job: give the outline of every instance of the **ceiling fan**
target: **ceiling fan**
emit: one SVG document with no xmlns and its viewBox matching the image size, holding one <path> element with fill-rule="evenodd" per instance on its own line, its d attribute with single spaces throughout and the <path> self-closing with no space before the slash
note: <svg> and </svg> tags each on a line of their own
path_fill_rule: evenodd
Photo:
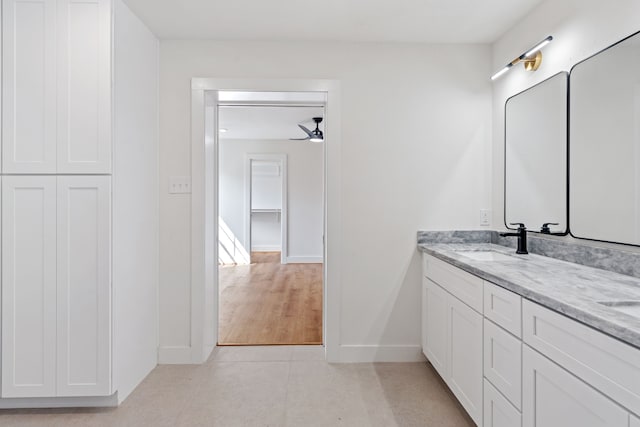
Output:
<svg viewBox="0 0 640 427">
<path fill-rule="evenodd" d="M 319 124 L 323 121 L 323 117 L 314 117 L 313 120 L 316 124 L 316 128 L 312 131 L 303 125 L 299 124 L 297 125 L 307 134 L 307 138 L 290 138 L 290 140 L 308 140 L 312 142 L 323 142 L 323 132 L 319 128 Z"/>
</svg>

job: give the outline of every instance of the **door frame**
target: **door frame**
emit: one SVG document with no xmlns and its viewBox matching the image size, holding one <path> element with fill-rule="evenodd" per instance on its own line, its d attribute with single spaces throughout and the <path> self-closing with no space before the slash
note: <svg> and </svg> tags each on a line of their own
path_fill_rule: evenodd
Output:
<svg viewBox="0 0 640 427">
<path fill-rule="evenodd" d="M 280 229 L 281 245 L 281 264 L 287 264 L 288 250 L 288 200 L 287 155 L 282 153 L 247 153 L 245 167 L 245 205 L 244 209 L 245 217 L 245 247 L 248 253 L 250 263 L 251 263 L 252 241 L 252 229 L 251 224 L 252 214 L 252 187 L 253 185 L 252 162 L 256 160 L 278 161 L 281 168 L 280 178 L 281 182 Z"/>
<path fill-rule="evenodd" d="M 236 79 L 192 78 L 191 83 L 191 176 L 192 180 L 191 211 L 191 363 L 202 363 L 206 361 L 217 344 L 218 335 L 218 164 L 219 134 L 213 130 L 218 128 L 218 91 L 295 92 L 321 92 L 325 93 L 324 190 L 323 305 L 323 337 L 326 359 L 330 362 L 340 362 L 341 274 L 341 222 L 341 103 L 340 82 L 336 80 L 298 79 Z M 212 114 L 213 123 L 207 123 L 206 114 Z M 214 107 L 207 106 L 206 100 L 213 101 Z"/>
</svg>

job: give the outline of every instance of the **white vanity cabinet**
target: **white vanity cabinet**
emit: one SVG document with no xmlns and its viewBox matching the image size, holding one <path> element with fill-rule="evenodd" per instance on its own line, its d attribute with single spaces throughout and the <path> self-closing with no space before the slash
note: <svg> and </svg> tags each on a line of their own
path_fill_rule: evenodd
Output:
<svg viewBox="0 0 640 427">
<path fill-rule="evenodd" d="M 5 176 L 2 180 L 2 227 L 3 233 L 2 256 L 2 398 L 97 396 L 107 396 L 113 393 L 111 385 L 111 266 L 110 247 L 111 225 L 111 178 L 107 176 Z"/>
<path fill-rule="evenodd" d="M 476 278 L 460 270 L 450 275 L 449 266 L 441 261 L 425 255 L 424 263 L 426 276 L 423 282 L 424 322 L 423 326 L 424 340 L 423 352 L 477 425 L 482 425 L 482 390 L 483 386 L 482 371 L 482 315 L 464 302 L 458 295 L 462 295 L 467 301 L 474 301 L 477 294 Z M 480 280 L 479 296 L 479 307 L 482 307 L 481 301 L 482 289 Z"/>
<path fill-rule="evenodd" d="M 14 174 L 111 174 L 111 0 L 2 0 L 2 123 L 2 172 Z"/>
<path fill-rule="evenodd" d="M 485 427 L 640 427 L 640 350 L 572 319 L 521 297 L 517 294 L 479 278 L 429 255 L 423 253 L 423 351 L 476 423 Z M 470 307 L 469 302 L 477 306 L 478 283 L 484 296 L 480 312 Z M 476 394 L 478 381 L 482 384 L 480 395 Z"/>
</svg>

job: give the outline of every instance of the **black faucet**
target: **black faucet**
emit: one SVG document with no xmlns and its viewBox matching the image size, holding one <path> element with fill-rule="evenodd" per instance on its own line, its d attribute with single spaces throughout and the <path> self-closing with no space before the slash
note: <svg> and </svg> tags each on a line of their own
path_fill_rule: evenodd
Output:
<svg viewBox="0 0 640 427">
<path fill-rule="evenodd" d="M 510 223 L 510 225 L 518 225 L 517 232 L 513 233 L 500 233 L 500 237 L 501 236 L 505 237 L 514 236 L 518 237 L 517 245 L 517 249 L 516 254 L 528 254 L 527 247 L 527 231 L 525 225 L 522 223 Z"/>
<path fill-rule="evenodd" d="M 549 226 L 552 225 L 560 225 L 557 223 L 544 223 L 540 231 L 541 233 L 546 234 L 552 234 Z"/>
</svg>

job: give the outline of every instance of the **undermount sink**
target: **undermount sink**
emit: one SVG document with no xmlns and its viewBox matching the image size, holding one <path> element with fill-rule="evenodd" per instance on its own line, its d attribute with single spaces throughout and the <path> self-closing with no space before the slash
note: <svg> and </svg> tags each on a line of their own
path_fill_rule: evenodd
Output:
<svg viewBox="0 0 640 427">
<path fill-rule="evenodd" d="M 606 306 L 626 314 L 632 316 L 640 318 L 640 300 L 627 300 L 625 301 L 602 301 L 598 303 L 605 306 Z"/>
<path fill-rule="evenodd" d="M 484 251 L 458 251 L 457 253 L 465 257 L 478 261 L 518 261 L 519 259 L 502 253 L 490 250 L 486 250 Z"/>
</svg>

